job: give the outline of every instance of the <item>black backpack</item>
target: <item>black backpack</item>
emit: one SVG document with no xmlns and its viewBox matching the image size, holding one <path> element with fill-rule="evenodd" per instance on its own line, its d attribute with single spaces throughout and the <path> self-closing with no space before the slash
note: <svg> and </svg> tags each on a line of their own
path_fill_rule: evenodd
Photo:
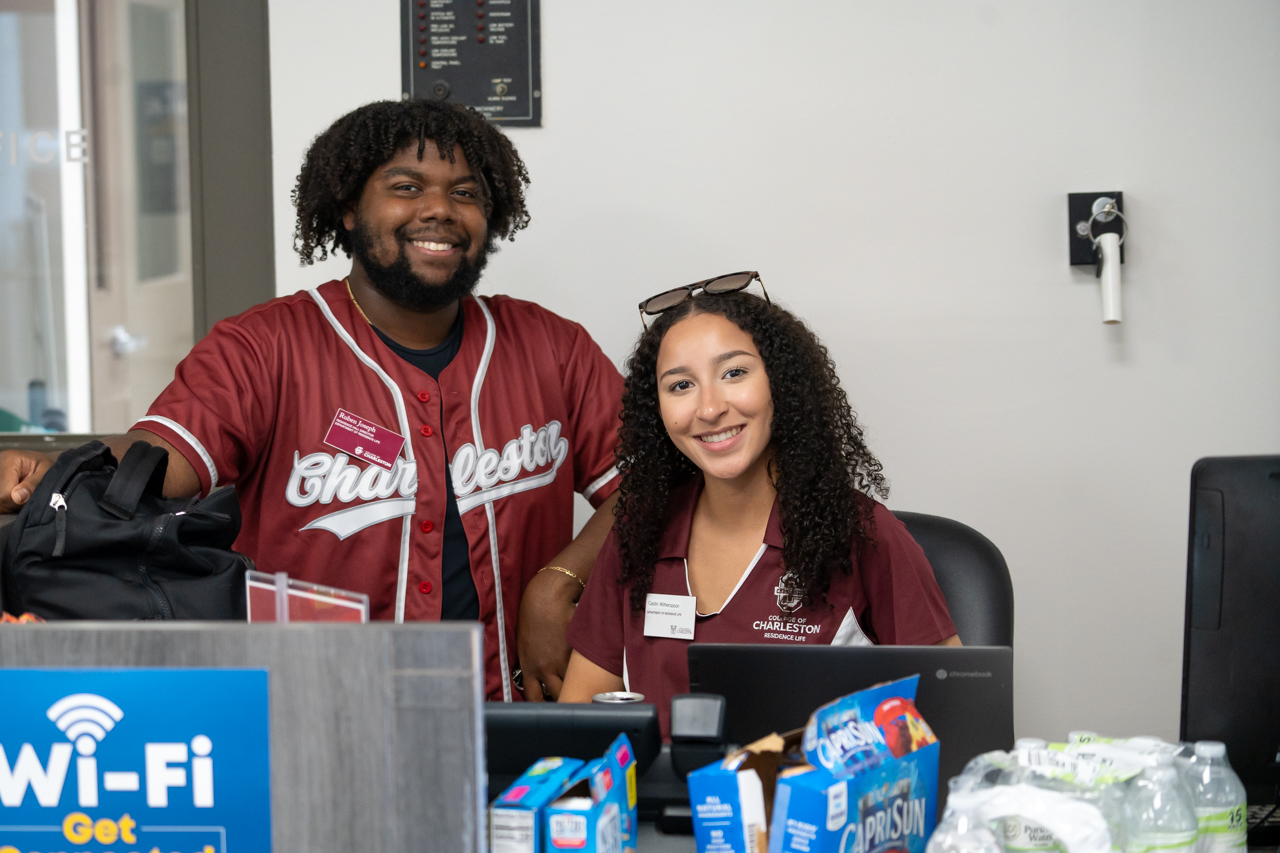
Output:
<svg viewBox="0 0 1280 853">
<path fill-rule="evenodd" d="M 162 489 L 168 462 L 167 450 L 135 441 L 118 465 L 107 445 L 96 440 L 62 454 L 44 476 L 14 523 L 5 527 L 0 562 L 0 606 L 13 615 L 31 613 L 49 620 L 68 619 L 144 620 L 166 619 L 245 620 L 245 571 L 254 568 L 250 558 L 230 550 L 242 523 L 235 489 L 224 488 L 202 499 L 163 499 Z"/>
</svg>

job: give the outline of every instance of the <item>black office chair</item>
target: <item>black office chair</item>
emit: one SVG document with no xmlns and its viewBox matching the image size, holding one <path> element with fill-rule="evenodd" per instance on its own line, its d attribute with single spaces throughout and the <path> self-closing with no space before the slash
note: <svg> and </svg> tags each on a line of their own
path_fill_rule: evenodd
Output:
<svg viewBox="0 0 1280 853">
<path fill-rule="evenodd" d="M 1013 589 L 1007 565 L 999 549 L 981 533 L 959 522 L 944 517 L 912 512 L 895 512 L 929 559 L 961 640 L 966 645 L 1013 646 L 1014 604 Z"/>
</svg>

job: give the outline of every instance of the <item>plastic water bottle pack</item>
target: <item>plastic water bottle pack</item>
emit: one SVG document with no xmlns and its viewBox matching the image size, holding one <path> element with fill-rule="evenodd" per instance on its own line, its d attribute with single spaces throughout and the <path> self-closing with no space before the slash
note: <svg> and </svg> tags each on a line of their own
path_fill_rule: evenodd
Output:
<svg viewBox="0 0 1280 853">
<path fill-rule="evenodd" d="M 1245 853 L 1245 791 L 1226 759 L 1222 743 L 1172 744 L 1153 737 L 1107 738 L 1083 731 L 1070 733 L 1067 743 L 1048 744 L 1038 739 L 1020 738 L 1011 752 L 989 752 L 970 761 L 961 775 L 951 780 L 946 812 L 926 853 L 990 853 L 992 840 L 1002 853 Z"/>
<path fill-rule="evenodd" d="M 948 808 L 946 814 L 935 830 L 926 847 L 925 853 L 1002 853 L 1002 846 L 996 835 L 975 810 L 964 810 Z M 951 792 L 954 794 L 962 781 L 959 777 L 950 780 Z"/>
</svg>

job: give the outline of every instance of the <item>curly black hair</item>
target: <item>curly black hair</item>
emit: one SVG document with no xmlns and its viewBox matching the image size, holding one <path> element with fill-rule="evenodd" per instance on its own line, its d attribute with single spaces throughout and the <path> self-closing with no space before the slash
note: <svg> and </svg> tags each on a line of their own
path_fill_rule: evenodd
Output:
<svg viewBox="0 0 1280 853">
<path fill-rule="evenodd" d="M 373 172 L 404 148 L 416 143 L 418 159 L 423 158 L 428 139 L 434 142 L 439 155 L 453 162 L 455 146 L 460 146 L 468 164 L 477 175 L 484 198 L 488 229 L 487 248 L 492 249 L 496 237 L 511 239 L 530 222 L 523 191 L 530 181 L 524 164 L 509 139 L 478 112 L 467 107 L 436 101 L 376 101 L 343 116 L 315 139 L 307 153 L 291 197 L 298 212 L 293 244 L 305 266 L 339 251 L 352 255 L 351 237 L 343 224 L 343 215 L 357 201 Z"/>
<path fill-rule="evenodd" d="M 631 607 L 639 612 L 651 587 L 671 492 L 698 472 L 696 466 L 671 442 L 662 419 L 658 401 L 657 360 L 662 339 L 673 325 L 696 312 L 722 315 L 750 335 L 763 361 L 773 397 L 771 476 L 778 493 L 787 584 L 808 606 L 826 597 L 833 571 L 852 572 L 851 545 L 859 539 L 870 539 L 873 532 L 871 492 L 884 499 L 889 489 L 878 460 L 865 445 L 862 430 L 842 388 L 828 351 L 802 321 L 782 308 L 748 293 L 739 292 L 716 295 L 702 293 L 663 313 L 641 337 L 627 363 L 619 447 L 616 453 L 622 479 L 615 514 L 623 584 L 633 580 Z"/>
</svg>

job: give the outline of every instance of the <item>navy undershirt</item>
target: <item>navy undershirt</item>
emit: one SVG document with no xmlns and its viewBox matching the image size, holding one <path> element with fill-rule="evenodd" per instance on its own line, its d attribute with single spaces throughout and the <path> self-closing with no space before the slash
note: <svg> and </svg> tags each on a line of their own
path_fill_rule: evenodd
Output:
<svg viewBox="0 0 1280 853">
<path fill-rule="evenodd" d="M 446 620 L 477 620 L 479 616 L 479 600 L 469 563 L 469 545 L 461 520 L 451 478 L 450 468 L 446 463 L 445 470 L 446 504 L 442 548 L 442 596 L 441 619 Z M 416 350 L 402 346 L 374 327 L 381 340 L 401 358 L 438 381 L 440 373 L 450 364 L 460 349 L 463 330 L 463 312 L 461 308 L 445 342 L 437 347 L 425 350 Z M 446 445 L 444 458 L 449 459 L 449 451 Z"/>
</svg>

